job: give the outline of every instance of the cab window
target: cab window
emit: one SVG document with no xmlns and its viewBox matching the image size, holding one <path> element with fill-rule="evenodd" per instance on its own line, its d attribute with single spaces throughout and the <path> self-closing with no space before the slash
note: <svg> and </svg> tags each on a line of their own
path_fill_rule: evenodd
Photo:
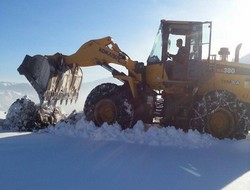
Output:
<svg viewBox="0 0 250 190">
<path fill-rule="evenodd" d="M 162 34 L 161 25 L 158 31 L 157 35 L 154 42 L 153 47 L 147 61 L 149 63 L 147 64 L 152 64 L 161 62 L 162 56 Z"/>
</svg>

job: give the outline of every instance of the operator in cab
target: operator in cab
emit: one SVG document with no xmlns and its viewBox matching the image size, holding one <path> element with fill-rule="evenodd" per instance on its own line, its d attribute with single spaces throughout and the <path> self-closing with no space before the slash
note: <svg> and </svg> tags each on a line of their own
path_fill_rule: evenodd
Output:
<svg viewBox="0 0 250 190">
<path fill-rule="evenodd" d="M 174 60 L 173 61 L 183 64 L 187 61 L 188 53 L 187 49 L 183 46 L 183 40 L 181 39 L 177 39 L 176 44 L 177 47 L 179 48 L 177 54 L 175 55 L 171 54 L 167 55 Z"/>
</svg>

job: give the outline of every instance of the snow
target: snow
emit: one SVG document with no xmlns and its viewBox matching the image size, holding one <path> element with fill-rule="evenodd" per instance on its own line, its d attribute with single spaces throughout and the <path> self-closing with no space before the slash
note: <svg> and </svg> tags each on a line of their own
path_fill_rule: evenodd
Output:
<svg viewBox="0 0 250 190">
<path fill-rule="evenodd" d="M 24 131 L 28 122 L 29 124 L 31 119 L 35 117 L 36 110 L 34 102 L 33 102 L 26 97 L 28 96 L 25 96 L 20 99 L 16 100 L 10 107 L 6 116 L 6 117 L 5 121 L 3 125 L 6 130 L 6 128 L 11 129 L 16 131 L 19 130 L 19 129 Z M 33 124 L 34 118 L 32 121 L 32 126 Z"/>
<path fill-rule="evenodd" d="M 20 133 L 16 132 L 0 131 L 0 161 L 1 165 L 0 176 L 1 181 L 0 185 L 1 189 L 80 189 L 113 189 L 126 190 L 143 189 L 145 190 L 160 189 L 250 189 L 250 140 L 219 140 L 214 138 L 207 134 L 201 134 L 195 131 L 189 131 L 186 133 L 173 127 L 161 128 L 156 125 L 147 126 L 147 130 L 145 130 L 141 121 L 137 122 L 133 129 L 122 130 L 118 124 L 110 125 L 104 124 L 98 129 L 92 122 L 88 122 L 82 117 L 83 113 L 80 113 L 73 119 L 60 122 L 55 126 L 51 126 L 47 129 L 34 133 Z"/>
<path fill-rule="evenodd" d="M 6 112 L 0 110 L 0 119 L 5 119 L 6 115 Z"/>
<path fill-rule="evenodd" d="M 15 84 L 17 83 L 11 82 L 0 82 L 1 85 L 6 86 L 10 86 Z"/>
<path fill-rule="evenodd" d="M 161 128 L 157 125 L 151 125 L 147 131 L 144 130 L 144 124 L 139 120 L 134 127 L 130 129 L 122 130 L 118 124 L 110 125 L 104 124 L 99 128 L 95 126 L 93 122 L 88 122 L 82 118 L 77 122 L 72 124 L 68 123 L 60 122 L 54 127 L 51 127 L 48 129 L 50 133 L 63 136 L 69 136 L 87 138 L 93 140 L 121 141 L 127 143 L 131 143 L 144 144 L 154 146 L 162 145 L 165 146 L 182 147 L 191 148 L 208 147 L 213 144 L 215 139 L 209 135 L 202 135 L 196 131 L 190 131 L 187 133 L 185 133 L 181 130 L 177 130 L 173 127 Z"/>
</svg>

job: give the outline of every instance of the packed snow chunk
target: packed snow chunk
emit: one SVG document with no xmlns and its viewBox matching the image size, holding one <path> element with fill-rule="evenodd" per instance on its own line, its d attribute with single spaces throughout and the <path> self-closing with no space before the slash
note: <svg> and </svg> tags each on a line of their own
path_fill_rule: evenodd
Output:
<svg viewBox="0 0 250 190">
<path fill-rule="evenodd" d="M 92 130 L 90 134 L 89 132 L 89 137 L 94 140 L 115 140 L 119 139 L 120 133 L 122 129 L 121 129 L 120 125 L 116 124 L 112 125 L 107 125 L 109 124 L 105 123 L 100 127 L 91 128 L 95 130 Z"/>
<path fill-rule="evenodd" d="M 82 116 L 83 114 L 82 112 L 76 113 L 74 110 L 68 117 L 58 122 L 54 125 L 51 125 L 48 127 L 49 128 L 44 130 L 47 131 L 47 132 L 61 136 L 71 136 L 75 137 L 79 136 L 88 137 L 88 135 L 86 134 L 86 130 L 83 126 L 87 127 L 86 126 L 88 125 L 84 123 L 87 122 L 84 120 Z M 93 126 L 95 127 L 94 123 Z"/>
<path fill-rule="evenodd" d="M 60 107 L 58 107 L 46 104 L 41 104 L 43 105 L 37 105 L 37 122 L 39 123 L 40 127 L 40 128 L 44 128 L 51 124 L 55 124 L 59 121 L 63 119 L 65 119 L 65 115 L 62 111 Z"/>
<path fill-rule="evenodd" d="M 144 144 L 144 135 L 145 137 L 144 125 L 142 121 L 140 120 L 141 121 L 137 121 L 137 122 L 134 126 L 133 128 L 129 128 L 122 131 L 121 134 L 122 139 L 126 141 L 127 142 L 132 143 L 136 143 L 136 142 L 140 144 Z"/>
<path fill-rule="evenodd" d="M 64 115 L 62 114 L 60 109 L 56 107 L 51 107 L 44 105 L 37 105 L 25 96 L 20 99 L 17 99 L 10 107 L 6 116 L 6 118 L 3 123 L 3 128 L 8 130 L 19 131 L 31 131 L 47 127 L 49 124 L 53 124 L 60 120 L 60 119 L 64 118 Z"/>
<path fill-rule="evenodd" d="M 23 131 L 30 130 L 34 128 L 36 124 L 34 123 L 36 116 L 36 107 L 34 103 L 25 96 L 23 98 L 19 99 L 16 100 L 10 107 L 6 116 L 6 118 L 3 124 L 4 129 L 8 129 L 16 131 Z"/>
</svg>

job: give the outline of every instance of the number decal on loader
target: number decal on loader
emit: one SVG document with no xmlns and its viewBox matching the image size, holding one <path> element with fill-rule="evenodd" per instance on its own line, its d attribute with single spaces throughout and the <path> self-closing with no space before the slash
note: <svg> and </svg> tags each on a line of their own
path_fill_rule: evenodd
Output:
<svg viewBox="0 0 250 190">
<path fill-rule="evenodd" d="M 236 73 L 236 69 L 234 68 L 224 68 L 224 73 L 227 74 L 235 74 Z"/>
</svg>

